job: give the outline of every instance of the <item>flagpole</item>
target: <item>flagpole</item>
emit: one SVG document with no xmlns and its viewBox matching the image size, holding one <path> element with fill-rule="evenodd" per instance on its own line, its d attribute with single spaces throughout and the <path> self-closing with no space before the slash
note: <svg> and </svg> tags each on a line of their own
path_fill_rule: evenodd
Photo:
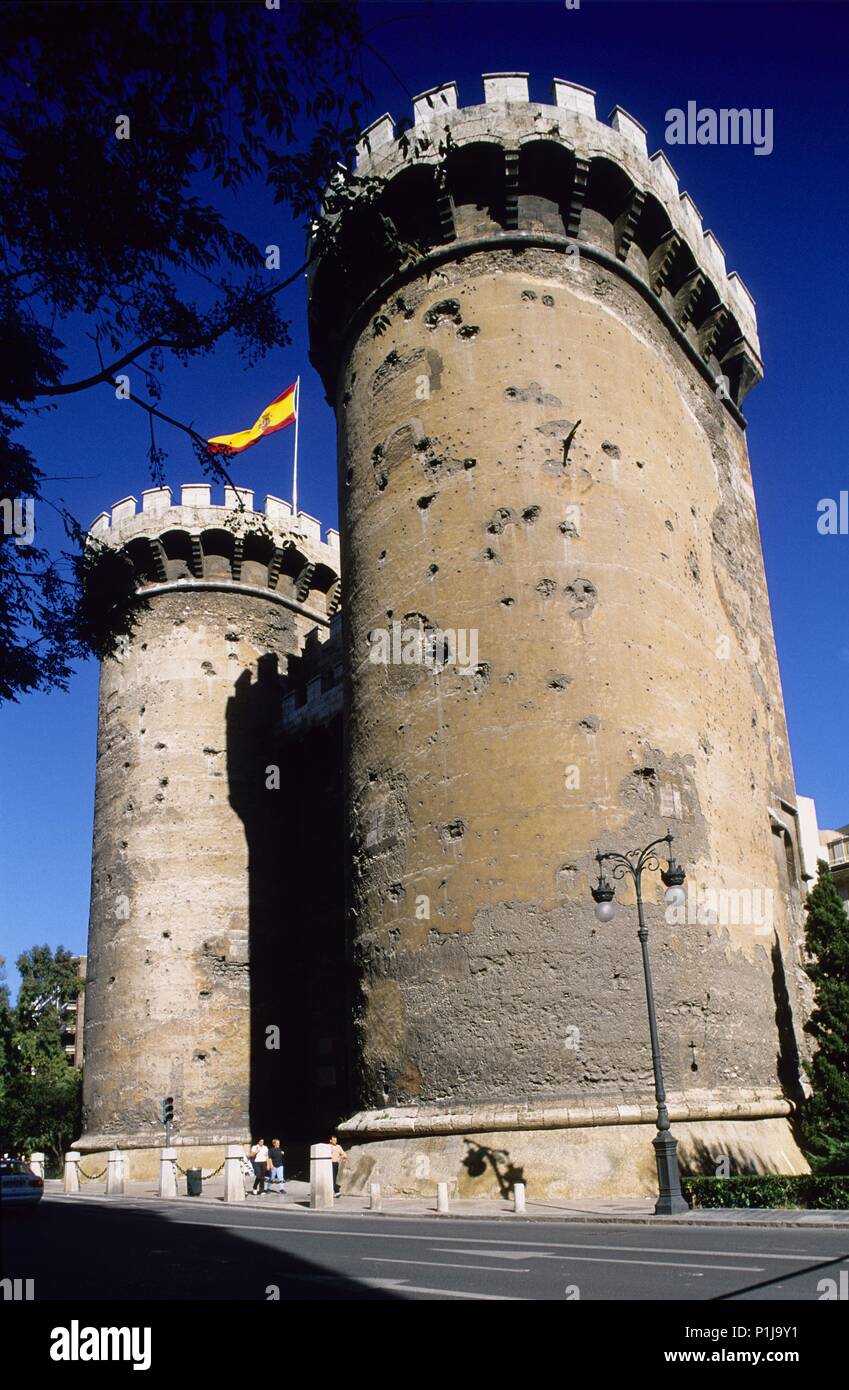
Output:
<svg viewBox="0 0 849 1390">
<path fill-rule="evenodd" d="M 293 479 L 292 504 L 293 518 L 296 522 L 298 514 L 297 491 L 298 436 L 300 412 L 299 398 L 300 390 L 300 376 L 296 379 L 295 400 L 295 429 L 294 452 Z"/>
</svg>

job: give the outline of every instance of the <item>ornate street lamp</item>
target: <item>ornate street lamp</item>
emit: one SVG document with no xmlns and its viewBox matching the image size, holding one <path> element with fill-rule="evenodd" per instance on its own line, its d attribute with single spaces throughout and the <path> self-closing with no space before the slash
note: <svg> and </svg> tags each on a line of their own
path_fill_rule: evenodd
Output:
<svg viewBox="0 0 849 1390">
<path fill-rule="evenodd" d="M 661 871 L 661 879 L 666 886 L 665 901 L 668 906 L 680 906 L 686 899 L 682 886 L 686 871 L 675 862 L 672 853 L 673 838 L 668 830 L 666 835 L 654 841 L 641 851 L 633 851 L 626 855 L 617 852 L 597 853 L 599 880 L 597 886 L 591 889 L 597 919 L 605 924 L 615 916 L 614 888 L 604 874 L 605 861 L 611 862 L 613 879 L 622 879 L 627 871 L 635 883 L 639 927 L 638 936 L 641 944 L 649 1022 L 657 1111 L 657 1134 L 652 1144 L 655 1150 L 659 1193 L 654 1214 L 671 1215 L 690 1210 L 681 1192 L 677 1158 L 677 1142 L 671 1133 L 663 1079 L 648 948 L 648 933 L 644 916 L 641 881 L 644 868 L 652 871 L 660 869 L 660 860 L 656 851 L 660 843 L 668 846 L 667 868 Z"/>
</svg>

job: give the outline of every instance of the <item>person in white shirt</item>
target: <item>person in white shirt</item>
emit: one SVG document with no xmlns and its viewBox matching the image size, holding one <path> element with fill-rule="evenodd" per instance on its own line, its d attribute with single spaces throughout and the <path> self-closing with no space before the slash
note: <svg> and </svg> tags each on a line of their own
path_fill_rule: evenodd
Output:
<svg viewBox="0 0 849 1390">
<path fill-rule="evenodd" d="M 341 1196 L 339 1182 L 339 1171 L 340 1163 L 344 1161 L 347 1157 L 347 1153 L 339 1143 L 336 1136 L 331 1136 L 329 1142 L 331 1150 L 331 1154 L 334 1196 L 336 1197 Z"/>
<path fill-rule="evenodd" d="M 251 1149 L 251 1157 L 254 1169 L 255 1179 L 252 1194 L 265 1195 L 269 1163 L 269 1152 L 263 1138 L 259 1138 Z"/>
</svg>

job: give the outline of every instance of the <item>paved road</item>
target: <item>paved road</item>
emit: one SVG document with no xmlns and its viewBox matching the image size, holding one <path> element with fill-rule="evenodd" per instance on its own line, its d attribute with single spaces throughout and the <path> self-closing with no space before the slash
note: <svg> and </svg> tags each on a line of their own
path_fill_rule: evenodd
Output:
<svg viewBox="0 0 849 1390">
<path fill-rule="evenodd" d="M 849 1271 L 849 1233 L 837 1231 L 670 1227 L 525 1221 L 521 1219 L 473 1220 L 312 1213 L 297 1207 L 218 1208 L 214 1205 L 49 1196 L 34 1217 L 17 1216 L 4 1222 L 2 1276 L 35 1279 L 35 1299 L 227 1299 L 263 1301 L 279 1290 L 280 1300 L 346 1300 L 359 1299 L 590 1300 L 819 1300 L 821 1279 L 840 1281 L 840 1270 Z"/>
</svg>

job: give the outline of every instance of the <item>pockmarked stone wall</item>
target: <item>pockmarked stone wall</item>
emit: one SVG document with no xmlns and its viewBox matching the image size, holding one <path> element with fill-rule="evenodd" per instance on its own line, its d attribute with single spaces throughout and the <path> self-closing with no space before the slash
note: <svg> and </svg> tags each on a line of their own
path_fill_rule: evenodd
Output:
<svg viewBox="0 0 849 1390">
<path fill-rule="evenodd" d="M 787 1122 L 800 1089 L 801 911 L 795 795 L 741 405 L 761 371 L 753 304 L 661 154 L 648 160 L 643 127 L 617 108 L 610 128 L 597 121 L 586 89 L 556 82 L 554 107 L 530 103 L 522 73 L 485 79 L 486 104 L 458 111 L 453 83 L 416 99 L 416 127 L 398 142 L 387 116 L 368 131 L 357 171 L 386 179 L 382 209 L 406 239 L 418 231 L 425 253 L 400 265 L 380 256 L 368 209 L 345 231 L 337 257 L 319 265 L 310 284 L 313 354 L 337 413 L 350 709 L 347 761 L 351 858 L 348 894 L 360 989 L 356 1021 L 360 1108 L 342 1126 L 353 1151 L 349 1183 L 379 1180 L 405 1192 L 468 1176 L 477 1148 L 515 1157 L 537 1190 L 566 1191 L 570 1130 L 585 1136 L 597 1167 L 581 1157 L 581 1192 L 627 1192 L 654 1180 L 622 1162 L 622 1130 L 653 1115 L 651 1060 L 633 891 L 617 884 L 618 917 L 603 926 L 592 915 L 596 850 L 639 848 L 670 830 L 689 881 L 686 907 L 667 911 L 657 874 L 648 883 L 648 919 L 663 1060 L 673 1119 L 717 1124 L 692 1133 L 702 1161 L 724 1152 L 722 1121 L 738 1127 L 737 1166 L 804 1165 Z"/>
<path fill-rule="evenodd" d="M 90 1153 L 118 1146 L 130 1150 L 130 1176 L 154 1175 L 154 1149 L 163 1142 L 159 1100 L 173 1095 L 181 1164 L 207 1162 L 226 1141 L 244 1141 L 270 1110 L 261 1083 L 283 1090 L 280 1051 L 265 1050 L 267 1028 L 291 1026 L 266 971 L 256 968 L 303 926 L 303 915 L 295 922 L 271 872 L 298 807 L 291 790 L 280 788 L 280 731 L 285 675 L 310 638 L 326 640 L 338 602 L 338 551 L 333 532 L 326 544 L 311 517 L 290 518 L 286 505 L 270 498 L 263 513 L 254 512 L 252 493 L 211 506 L 209 486 L 184 488 L 181 505 L 173 507 L 167 488 L 147 492 L 140 513 L 130 498 L 93 524 L 92 534 L 130 555 L 147 605 L 130 640 L 101 669 L 85 1040 L 84 1133 L 77 1146 Z"/>
</svg>

